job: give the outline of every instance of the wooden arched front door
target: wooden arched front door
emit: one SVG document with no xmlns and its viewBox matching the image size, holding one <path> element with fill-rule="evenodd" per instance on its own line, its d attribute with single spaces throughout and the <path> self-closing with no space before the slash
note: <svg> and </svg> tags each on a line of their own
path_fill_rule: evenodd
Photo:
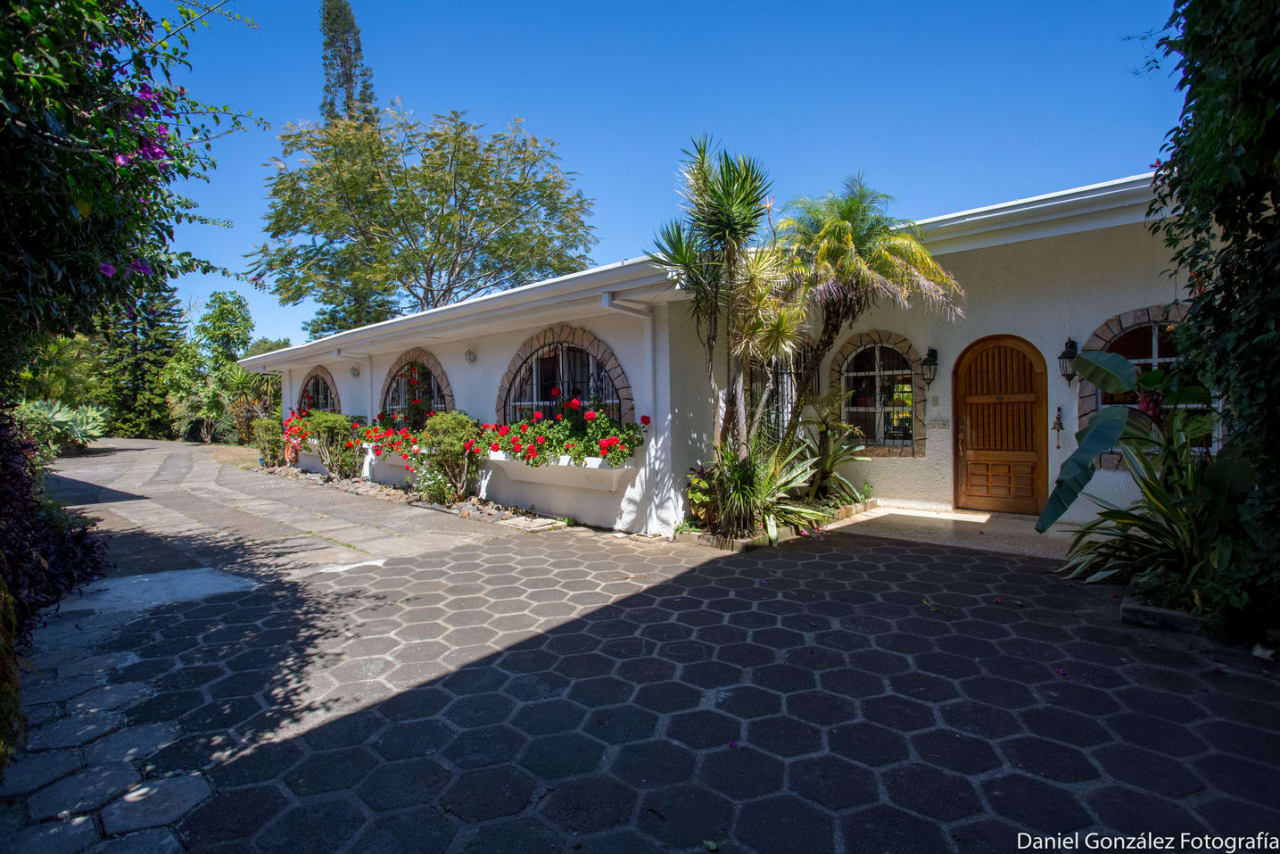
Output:
<svg viewBox="0 0 1280 854">
<path fill-rule="evenodd" d="M 959 357 L 953 373 L 953 409 L 955 456 L 954 477 L 954 503 L 957 508 L 1038 515 L 1047 499 L 1047 474 L 1046 367 L 1041 353 L 1028 342 L 1015 336 L 996 335 L 974 341 Z"/>
</svg>

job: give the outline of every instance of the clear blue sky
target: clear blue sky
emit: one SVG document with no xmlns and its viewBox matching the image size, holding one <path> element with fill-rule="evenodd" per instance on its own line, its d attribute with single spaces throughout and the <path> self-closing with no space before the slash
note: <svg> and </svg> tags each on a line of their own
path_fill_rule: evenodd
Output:
<svg viewBox="0 0 1280 854">
<path fill-rule="evenodd" d="M 918 218 L 1146 172 L 1181 103 L 1167 74 L 1136 75 L 1151 45 L 1127 38 L 1162 26 L 1170 11 L 1169 1 L 1082 2 L 764 3 L 753 2 L 535 3 L 494 0 L 481 3 L 352 0 L 380 102 L 397 97 L 423 117 L 456 108 L 493 127 L 522 116 L 530 132 L 558 140 L 564 164 L 595 204 L 596 264 L 644 254 L 658 225 L 677 214 L 676 175 L 681 150 L 693 135 L 710 132 L 731 150 L 758 156 L 772 173 L 778 201 L 837 188 L 844 176 L 862 171 L 873 186 L 896 197 L 895 214 Z M 260 242 L 267 158 L 278 154 L 277 130 L 287 122 L 317 119 L 322 83 L 317 0 L 240 1 L 232 6 L 258 22 L 256 31 L 220 21 L 192 37 L 193 72 L 184 81 L 201 100 L 253 110 L 274 127 L 220 140 L 212 182 L 188 188 L 206 215 L 233 220 L 233 228 L 188 227 L 180 232 L 179 246 L 241 271 L 245 253 Z M 282 307 L 271 295 L 217 276 L 191 275 L 178 282 L 184 300 L 203 300 L 212 290 L 234 288 L 249 296 L 258 335 L 306 340 L 300 328 L 313 306 Z"/>
</svg>

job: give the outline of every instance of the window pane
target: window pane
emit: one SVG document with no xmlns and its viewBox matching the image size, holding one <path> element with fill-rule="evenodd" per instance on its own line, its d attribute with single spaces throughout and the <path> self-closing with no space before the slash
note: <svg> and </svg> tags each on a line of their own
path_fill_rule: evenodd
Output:
<svg viewBox="0 0 1280 854">
<path fill-rule="evenodd" d="M 879 347 L 880 359 L 880 367 L 882 371 L 905 371 L 909 372 L 911 368 L 910 364 L 905 355 L 891 348 L 883 346 Z"/>
<path fill-rule="evenodd" d="M 874 372 L 876 367 L 875 362 L 875 347 L 868 347 L 854 354 L 847 365 L 846 370 L 852 372 Z"/>
<path fill-rule="evenodd" d="M 1107 347 L 1108 351 L 1121 355 L 1133 361 L 1148 360 L 1152 359 L 1152 330 L 1150 325 L 1144 325 L 1125 332 L 1111 341 Z"/>
<path fill-rule="evenodd" d="M 534 353 L 520 366 L 509 389 L 504 416 L 507 421 L 515 421 L 530 417 L 537 411 L 548 413 L 562 401 L 577 398 L 585 405 L 593 406 L 615 420 L 621 419 L 621 404 L 615 387 L 607 373 L 587 351 L 581 348 L 557 343 L 544 346 Z"/>
</svg>

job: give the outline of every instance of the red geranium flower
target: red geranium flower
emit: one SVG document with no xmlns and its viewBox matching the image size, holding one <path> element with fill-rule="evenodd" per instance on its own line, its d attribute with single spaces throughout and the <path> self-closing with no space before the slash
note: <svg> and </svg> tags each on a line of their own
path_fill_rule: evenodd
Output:
<svg viewBox="0 0 1280 854">
<path fill-rule="evenodd" d="M 403 459 L 407 460 L 409 456 L 408 453 L 402 453 L 402 459 Z"/>
<path fill-rule="evenodd" d="M 651 424 L 651 419 L 648 415 L 643 415 L 640 419 L 640 424 L 647 426 Z"/>
<path fill-rule="evenodd" d="M 509 426 L 503 425 L 497 429 L 498 435 L 504 437 L 508 435 L 510 430 Z"/>
<path fill-rule="evenodd" d="M 490 450 L 495 452 L 500 450 L 500 445 L 496 441 L 490 445 Z"/>
<path fill-rule="evenodd" d="M 555 415 L 556 420 L 562 420 L 563 418 L 563 414 L 559 413 Z"/>
<path fill-rule="evenodd" d="M 585 420 L 590 421 L 594 421 L 598 414 L 594 411 L 590 410 L 586 412 L 585 411 L 584 416 Z"/>
<path fill-rule="evenodd" d="M 352 441 L 347 441 L 346 443 L 346 447 L 348 448 L 352 448 L 354 446 L 354 442 Z"/>
<path fill-rule="evenodd" d="M 561 389 L 558 387 L 554 387 L 550 390 L 550 394 L 552 398 L 559 398 L 561 395 Z"/>
<path fill-rule="evenodd" d="M 523 434 L 527 433 L 528 429 L 528 424 L 523 424 L 522 426 L 521 424 L 520 432 Z"/>
<path fill-rule="evenodd" d="M 545 443 L 545 436 L 539 435 L 535 437 L 538 444 L 542 444 Z"/>
<path fill-rule="evenodd" d="M 519 441 L 512 441 L 512 447 L 514 452 L 519 453 L 523 446 Z"/>
<path fill-rule="evenodd" d="M 533 420 L 537 421 L 543 419 L 543 413 L 540 411 L 535 411 L 533 415 Z"/>
<path fill-rule="evenodd" d="M 375 456 L 380 456 L 382 453 L 382 449 L 379 447 L 375 447 L 374 452 Z"/>
<path fill-rule="evenodd" d="M 580 409 L 581 402 L 578 398 L 574 398 L 566 404 L 567 408 L 574 410 Z"/>
</svg>

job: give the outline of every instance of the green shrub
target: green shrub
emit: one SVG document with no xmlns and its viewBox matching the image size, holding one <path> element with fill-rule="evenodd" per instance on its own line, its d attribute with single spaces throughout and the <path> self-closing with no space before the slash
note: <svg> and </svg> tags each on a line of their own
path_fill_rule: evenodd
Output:
<svg viewBox="0 0 1280 854">
<path fill-rule="evenodd" d="M 313 411 L 291 422 L 290 429 L 298 431 L 298 435 L 304 440 L 316 440 L 315 450 L 329 475 L 335 478 L 354 478 L 359 474 L 362 451 L 357 440 L 357 423 L 351 417 L 340 413 L 321 411 Z"/>
<path fill-rule="evenodd" d="M 690 477 L 690 505 L 695 517 L 715 533 L 730 537 L 754 537 L 764 532 L 772 544 L 777 542 L 779 525 L 800 528 L 810 527 L 822 515 L 819 511 L 796 503 L 790 494 L 804 485 L 813 475 L 814 459 L 803 457 L 803 446 L 786 453 L 758 437 L 741 457 L 728 443 L 717 446 L 715 463 L 694 471 Z"/>
<path fill-rule="evenodd" d="M 3 578 L 0 574 L 0 780 L 3 780 L 3 771 L 22 733 L 23 721 L 19 701 L 19 671 L 17 648 L 17 624 L 13 598 L 9 593 Z"/>
<path fill-rule="evenodd" d="M 253 420 L 251 424 L 251 433 L 253 446 L 258 450 L 264 465 L 269 466 L 279 466 L 284 464 L 283 428 L 280 421 L 264 418 Z"/>
<path fill-rule="evenodd" d="M 27 401 L 19 405 L 16 413 L 30 439 L 36 444 L 41 466 L 46 465 L 60 452 L 75 452 L 105 435 L 106 413 L 103 408 L 92 404 L 69 407 L 57 401 Z"/>
<path fill-rule="evenodd" d="M 414 486 L 431 500 L 441 504 L 463 499 L 474 490 L 477 468 L 476 444 L 481 434 L 480 425 L 464 413 L 457 410 L 433 414 L 426 419 L 424 428 L 418 435 L 416 444 L 424 451 L 425 464 L 419 462 L 413 475 Z"/>
</svg>

